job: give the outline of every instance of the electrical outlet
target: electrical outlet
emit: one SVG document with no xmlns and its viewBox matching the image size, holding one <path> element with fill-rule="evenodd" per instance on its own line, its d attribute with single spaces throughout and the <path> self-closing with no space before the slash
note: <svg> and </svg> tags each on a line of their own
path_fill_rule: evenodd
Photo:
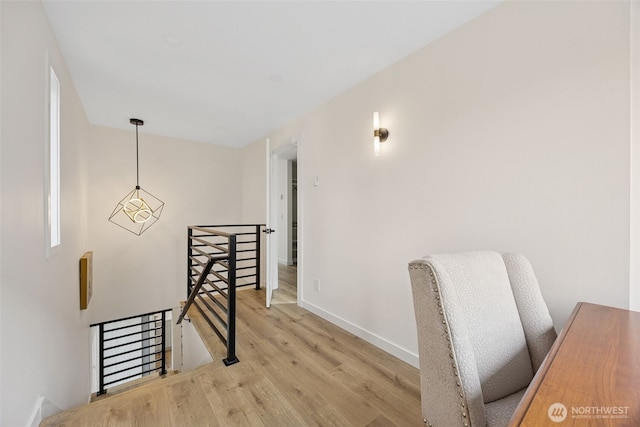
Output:
<svg viewBox="0 0 640 427">
<path fill-rule="evenodd" d="M 319 292 L 320 290 L 320 280 L 316 278 L 317 279 L 314 279 L 313 285 L 314 291 Z"/>
</svg>

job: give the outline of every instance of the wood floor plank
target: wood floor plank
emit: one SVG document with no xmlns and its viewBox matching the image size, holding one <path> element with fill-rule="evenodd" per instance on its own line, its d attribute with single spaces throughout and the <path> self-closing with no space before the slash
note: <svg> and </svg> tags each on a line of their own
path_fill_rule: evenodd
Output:
<svg viewBox="0 0 640 427">
<path fill-rule="evenodd" d="M 420 408 L 416 408 L 409 400 L 409 404 L 406 399 L 407 394 L 405 390 L 395 386 L 379 376 L 374 375 L 366 369 L 351 361 L 347 361 L 332 374 L 334 378 L 357 391 L 358 395 L 370 402 L 376 407 L 384 406 L 386 409 L 384 413 L 386 417 L 395 420 L 394 425 L 403 426 L 413 425 L 411 420 L 420 419 Z"/>
<path fill-rule="evenodd" d="M 209 402 L 199 381 L 199 377 L 190 376 L 187 380 L 168 385 L 165 389 L 168 398 L 169 410 L 169 419 L 174 420 L 185 426 L 201 426 L 214 427 L 223 426 L 218 421 L 210 409 L 204 412 L 202 408 L 210 408 Z"/>
<path fill-rule="evenodd" d="M 355 425 L 362 424 L 362 413 L 367 419 L 374 408 L 359 404 L 361 400 L 347 389 L 342 388 L 330 379 L 329 372 L 336 368 L 331 367 L 327 370 L 315 368 L 317 360 L 317 355 L 294 351 L 294 346 L 284 346 L 274 340 L 264 344 L 265 350 L 260 360 L 262 371 L 271 378 L 283 394 L 289 396 L 290 400 L 294 402 L 296 407 L 305 408 L 301 415 L 306 418 L 306 425 Z M 358 406 L 359 411 L 353 411 Z"/>
<path fill-rule="evenodd" d="M 272 304 L 288 304 L 297 302 L 297 267 L 294 265 L 290 266 L 282 264 L 278 264 L 278 288 L 273 291 L 272 298 Z"/>
<path fill-rule="evenodd" d="M 251 397 L 250 401 L 260 419 L 261 418 L 263 425 L 268 426 L 305 426 L 304 420 L 299 414 L 294 406 L 282 395 L 268 378 L 264 377 L 257 382 L 252 384 L 248 387 Z"/>
<path fill-rule="evenodd" d="M 223 426 L 261 426 L 262 422 L 253 409 L 250 403 L 242 392 L 243 382 L 236 379 L 239 375 L 236 373 L 235 378 L 223 367 L 204 371 L 198 379 L 200 382 L 214 414 Z M 255 378 L 255 372 L 251 372 L 247 374 Z M 240 364 L 236 366 L 240 369 Z"/>
<path fill-rule="evenodd" d="M 170 419 L 169 412 L 169 406 L 165 399 L 160 399 L 151 392 L 146 392 L 144 393 L 138 394 L 130 400 L 130 418 L 134 421 L 131 425 L 149 425 L 155 422 L 159 419 Z"/>
</svg>

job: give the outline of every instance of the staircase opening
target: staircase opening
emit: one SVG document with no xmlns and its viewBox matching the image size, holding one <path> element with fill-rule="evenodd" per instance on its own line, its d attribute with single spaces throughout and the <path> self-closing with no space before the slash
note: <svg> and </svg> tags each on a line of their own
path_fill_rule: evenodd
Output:
<svg viewBox="0 0 640 427">
<path fill-rule="evenodd" d="M 131 388 L 181 368 L 183 357 L 183 345 L 173 348 L 171 342 L 180 343 L 182 332 L 180 324 L 184 318 L 191 322 L 213 360 L 219 359 L 226 349 L 225 366 L 240 362 L 235 352 L 236 290 L 243 288 L 261 289 L 261 232 L 264 224 L 242 225 L 213 225 L 188 227 L 188 251 L 187 300 L 181 304 L 182 308 L 180 314 L 173 317 L 171 309 L 167 309 L 94 324 L 90 325 L 93 355 L 92 401 L 106 396 L 108 389 L 111 394 Z"/>
</svg>

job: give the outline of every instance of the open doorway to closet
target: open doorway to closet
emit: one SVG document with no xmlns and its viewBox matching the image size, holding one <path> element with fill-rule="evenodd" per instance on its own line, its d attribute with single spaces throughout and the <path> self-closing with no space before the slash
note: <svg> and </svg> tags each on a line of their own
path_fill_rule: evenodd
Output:
<svg viewBox="0 0 640 427">
<path fill-rule="evenodd" d="M 298 259 L 297 255 L 298 243 L 298 200 L 297 177 L 297 150 L 294 148 L 282 153 L 275 157 L 277 172 L 277 227 L 281 232 L 276 233 L 278 241 L 278 284 L 272 295 L 271 304 L 288 303 L 297 303 L 297 295 Z"/>
</svg>

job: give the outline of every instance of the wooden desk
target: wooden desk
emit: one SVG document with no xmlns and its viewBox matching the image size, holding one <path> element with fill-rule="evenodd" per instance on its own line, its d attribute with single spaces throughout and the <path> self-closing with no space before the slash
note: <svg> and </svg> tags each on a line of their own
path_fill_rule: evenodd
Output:
<svg viewBox="0 0 640 427">
<path fill-rule="evenodd" d="M 578 303 L 525 394 L 510 422 L 509 426 L 617 426 L 640 426 L 640 312 L 636 312 L 587 303 Z"/>
</svg>

